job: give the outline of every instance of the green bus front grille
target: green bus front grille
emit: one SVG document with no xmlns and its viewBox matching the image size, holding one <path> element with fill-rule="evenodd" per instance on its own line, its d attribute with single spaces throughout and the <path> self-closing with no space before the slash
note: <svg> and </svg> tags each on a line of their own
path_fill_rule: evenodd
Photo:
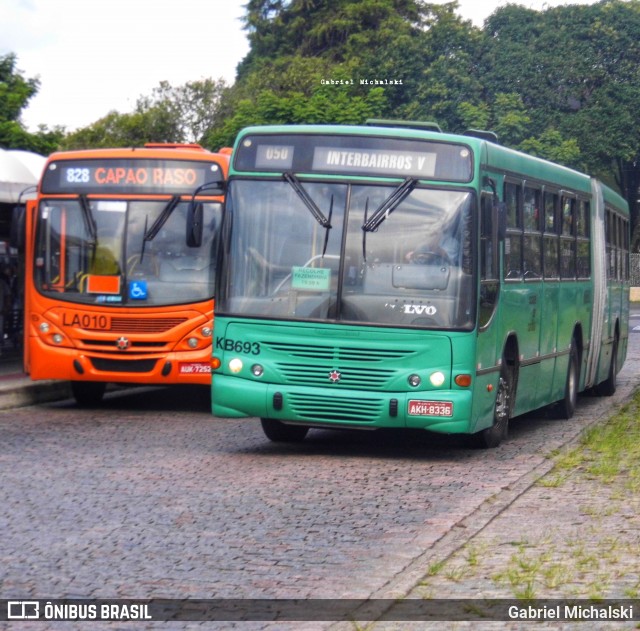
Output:
<svg viewBox="0 0 640 631">
<path fill-rule="evenodd" d="M 384 400 L 378 398 L 368 399 L 361 399 L 350 397 L 312 395 L 308 394 L 288 393 L 287 402 L 297 418 L 301 420 L 324 422 L 356 422 L 360 423 L 367 422 L 373 422 L 387 413 Z"/>
<path fill-rule="evenodd" d="M 390 369 L 373 369 L 360 366 L 353 367 L 346 364 L 339 365 L 331 364 L 308 366 L 300 364 L 276 363 L 275 367 L 286 382 L 294 385 L 323 386 L 331 385 L 334 387 L 364 389 L 383 389 L 395 375 L 395 371 Z M 329 377 L 330 373 L 336 369 L 340 370 L 340 380 L 332 385 Z"/>
<path fill-rule="evenodd" d="M 320 345 L 285 343 L 269 341 L 264 341 L 263 344 L 272 351 L 285 354 L 292 357 L 324 359 L 332 361 L 373 362 L 382 362 L 394 359 L 404 359 L 414 354 L 415 350 L 390 348 L 384 349 L 376 349 L 328 345 Z"/>
</svg>

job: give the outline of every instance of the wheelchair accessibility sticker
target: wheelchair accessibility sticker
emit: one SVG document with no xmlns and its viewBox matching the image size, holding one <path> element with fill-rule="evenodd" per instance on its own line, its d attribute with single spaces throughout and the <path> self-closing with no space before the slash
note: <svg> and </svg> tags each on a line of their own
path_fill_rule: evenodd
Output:
<svg viewBox="0 0 640 631">
<path fill-rule="evenodd" d="M 143 280 L 138 280 L 134 281 L 129 281 L 129 298 L 135 300 L 147 300 L 148 294 L 147 281 Z"/>
</svg>

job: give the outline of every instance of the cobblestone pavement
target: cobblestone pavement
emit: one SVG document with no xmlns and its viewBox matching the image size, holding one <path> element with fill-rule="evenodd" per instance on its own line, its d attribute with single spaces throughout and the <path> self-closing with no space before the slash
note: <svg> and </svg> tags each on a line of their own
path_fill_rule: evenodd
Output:
<svg viewBox="0 0 640 631">
<path fill-rule="evenodd" d="M 614 398 L 581 397 L 577 414 L 568 422 L 533 416 L 515 421 L 508 441 L 495 450 L 469 450 L 461 440 L 417 434 L 312 431 L 302 446 L 277 446 L 266 441 L 256 421 L 211 419 L 203 392 L 150 389 L 109 395 L 102 409 L 80 410 L 67 402 L 0 412 L 1 503 L 0 596 L 6 598 L 275 598 L 360 598 L 513 596 L 505 571 L 512 560 L 568 549 L 588 566 L 591 546 L 616 561 L 611 580 L 600 577 L 597 565 L 580 575 L 576 565 L 558 573 L 585 587 L 597 581 L 620 590 L 638 588 L 629 564 L 637 557 L 637 498 L 609 497 L 583 479 L 569 480 L 558 488 L 535 484 L 554 465 L 548 454 L 575 441 L 585 428 L 603 419 L 634 392 L 640 372 L 640 337 L 636 333 Z M 341 629 L 369 628 L 369 624 L 181 624 L 148 623 L 147 628 L 261 628 L 314 629 L 334 626 Z M 438 628 L 467 628 L 463 623 L 438 623 Z M 51 629 L 84 628 L 70 623 L 55 623 Z M 134 623 L 112 628 L 146 628 Z M 45 629 L 39 622 L 24 628 Z M 406 623 L 391 628 L 412 628 Z"/>
<path fill-rule="evenodd" d="M 579 467 L 568 472 L 550 471 L 496 514 L 459 548 L 446 556 L 458 543 L 454 530 L 452 545 L 437 545 L 426 572 L 406 594 L 406 598 L 433 599 L 506 599 L 515 598 L 558 599 L 587 598 L 625 600 L 635 599 L 635 605 L 640 606 L 640 498 L 630 491 L 625 476 L 605 482 L 590 475 Z M 510 622 L 481 622 L 482 629 L 584 629 L 588 627 L 603 629 L 638 629 L 640 624 L 633 622 L 547 622 L 540 623 Z M 368 631 L 390 631 L 394 629 L 478 629 L 478 623 L 404 623 L 380 623 L 367 626 Z M 623 379 L 624 385 L 631 393 L 637 387 L 640 368 L 634 345 L 631 349 Z M 593 398 L 582 402 L 594 419 L 606 419 L 611 412 L 606 400 Z M 476 521 L 472 515 L 456 526 L 466 528 Z"/>
</svg>

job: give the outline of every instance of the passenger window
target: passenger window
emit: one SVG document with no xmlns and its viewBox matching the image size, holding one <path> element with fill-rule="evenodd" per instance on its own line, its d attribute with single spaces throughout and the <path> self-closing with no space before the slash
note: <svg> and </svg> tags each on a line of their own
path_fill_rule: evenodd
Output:
<svg viewBox="0 0 640 631">
<path fill-rule="evenodd" d="M 545 192 L 544 197 L 544 232 L 557 233 L 557 215 L 556 210 L 558 206 L 558 195 L 554 193 Z"/>
<path fill-rule="evenodd" d="M 574 224 L 575 204 L 576 200 L 571 198 L 563 197 L 562 200 L 562 235 L 573 235 L 574 233 L 573 228 Z"/>
<path fill-rule="evenodd" d="M 520 186 L 506 181 L 504 189 L 504 198 L 507 208 L 507 227 L 514 228 L 521 227 L 519 210 L 521 205 L 520 200 Z"/>
<path fill-rule="evenodd" d="M 539 220 L 540 211 L 539 207 L 540 191 L 529 187 L 525 187 L 524 192 L 523 210 L 524 220 L 524 229 L 527 231 L 540 231 Z"/>
</svg>

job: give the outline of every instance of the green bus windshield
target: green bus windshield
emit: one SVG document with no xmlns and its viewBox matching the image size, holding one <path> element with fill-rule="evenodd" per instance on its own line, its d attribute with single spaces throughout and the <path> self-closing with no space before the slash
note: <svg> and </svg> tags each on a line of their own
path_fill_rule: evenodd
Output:
<svg viewBox="0 0 640 631">
<path fill-rule="evenodd" d="M 228 208 L 232 209 L 233 221 L 223 286 L 219 287 L 217 306 L 219 313 L 294 320 L 327 320 L 378 325 L 443 329 L 472 329 L 475 319 L 475 285 L 472 274 L 472 210 L 477 203 L 475 194 L 469 190 L 459 190 L 410 187 L 395 202 L 391 201 L 399 189 L 398 183 L 368 184 L 331 181 L 268 180 L 235 178 L 231 181 L 228 191 Z M 388 208 L 371 230 L 364 228 L 369 217 L 373 218 L 378 208 Z"/>
</svg>

